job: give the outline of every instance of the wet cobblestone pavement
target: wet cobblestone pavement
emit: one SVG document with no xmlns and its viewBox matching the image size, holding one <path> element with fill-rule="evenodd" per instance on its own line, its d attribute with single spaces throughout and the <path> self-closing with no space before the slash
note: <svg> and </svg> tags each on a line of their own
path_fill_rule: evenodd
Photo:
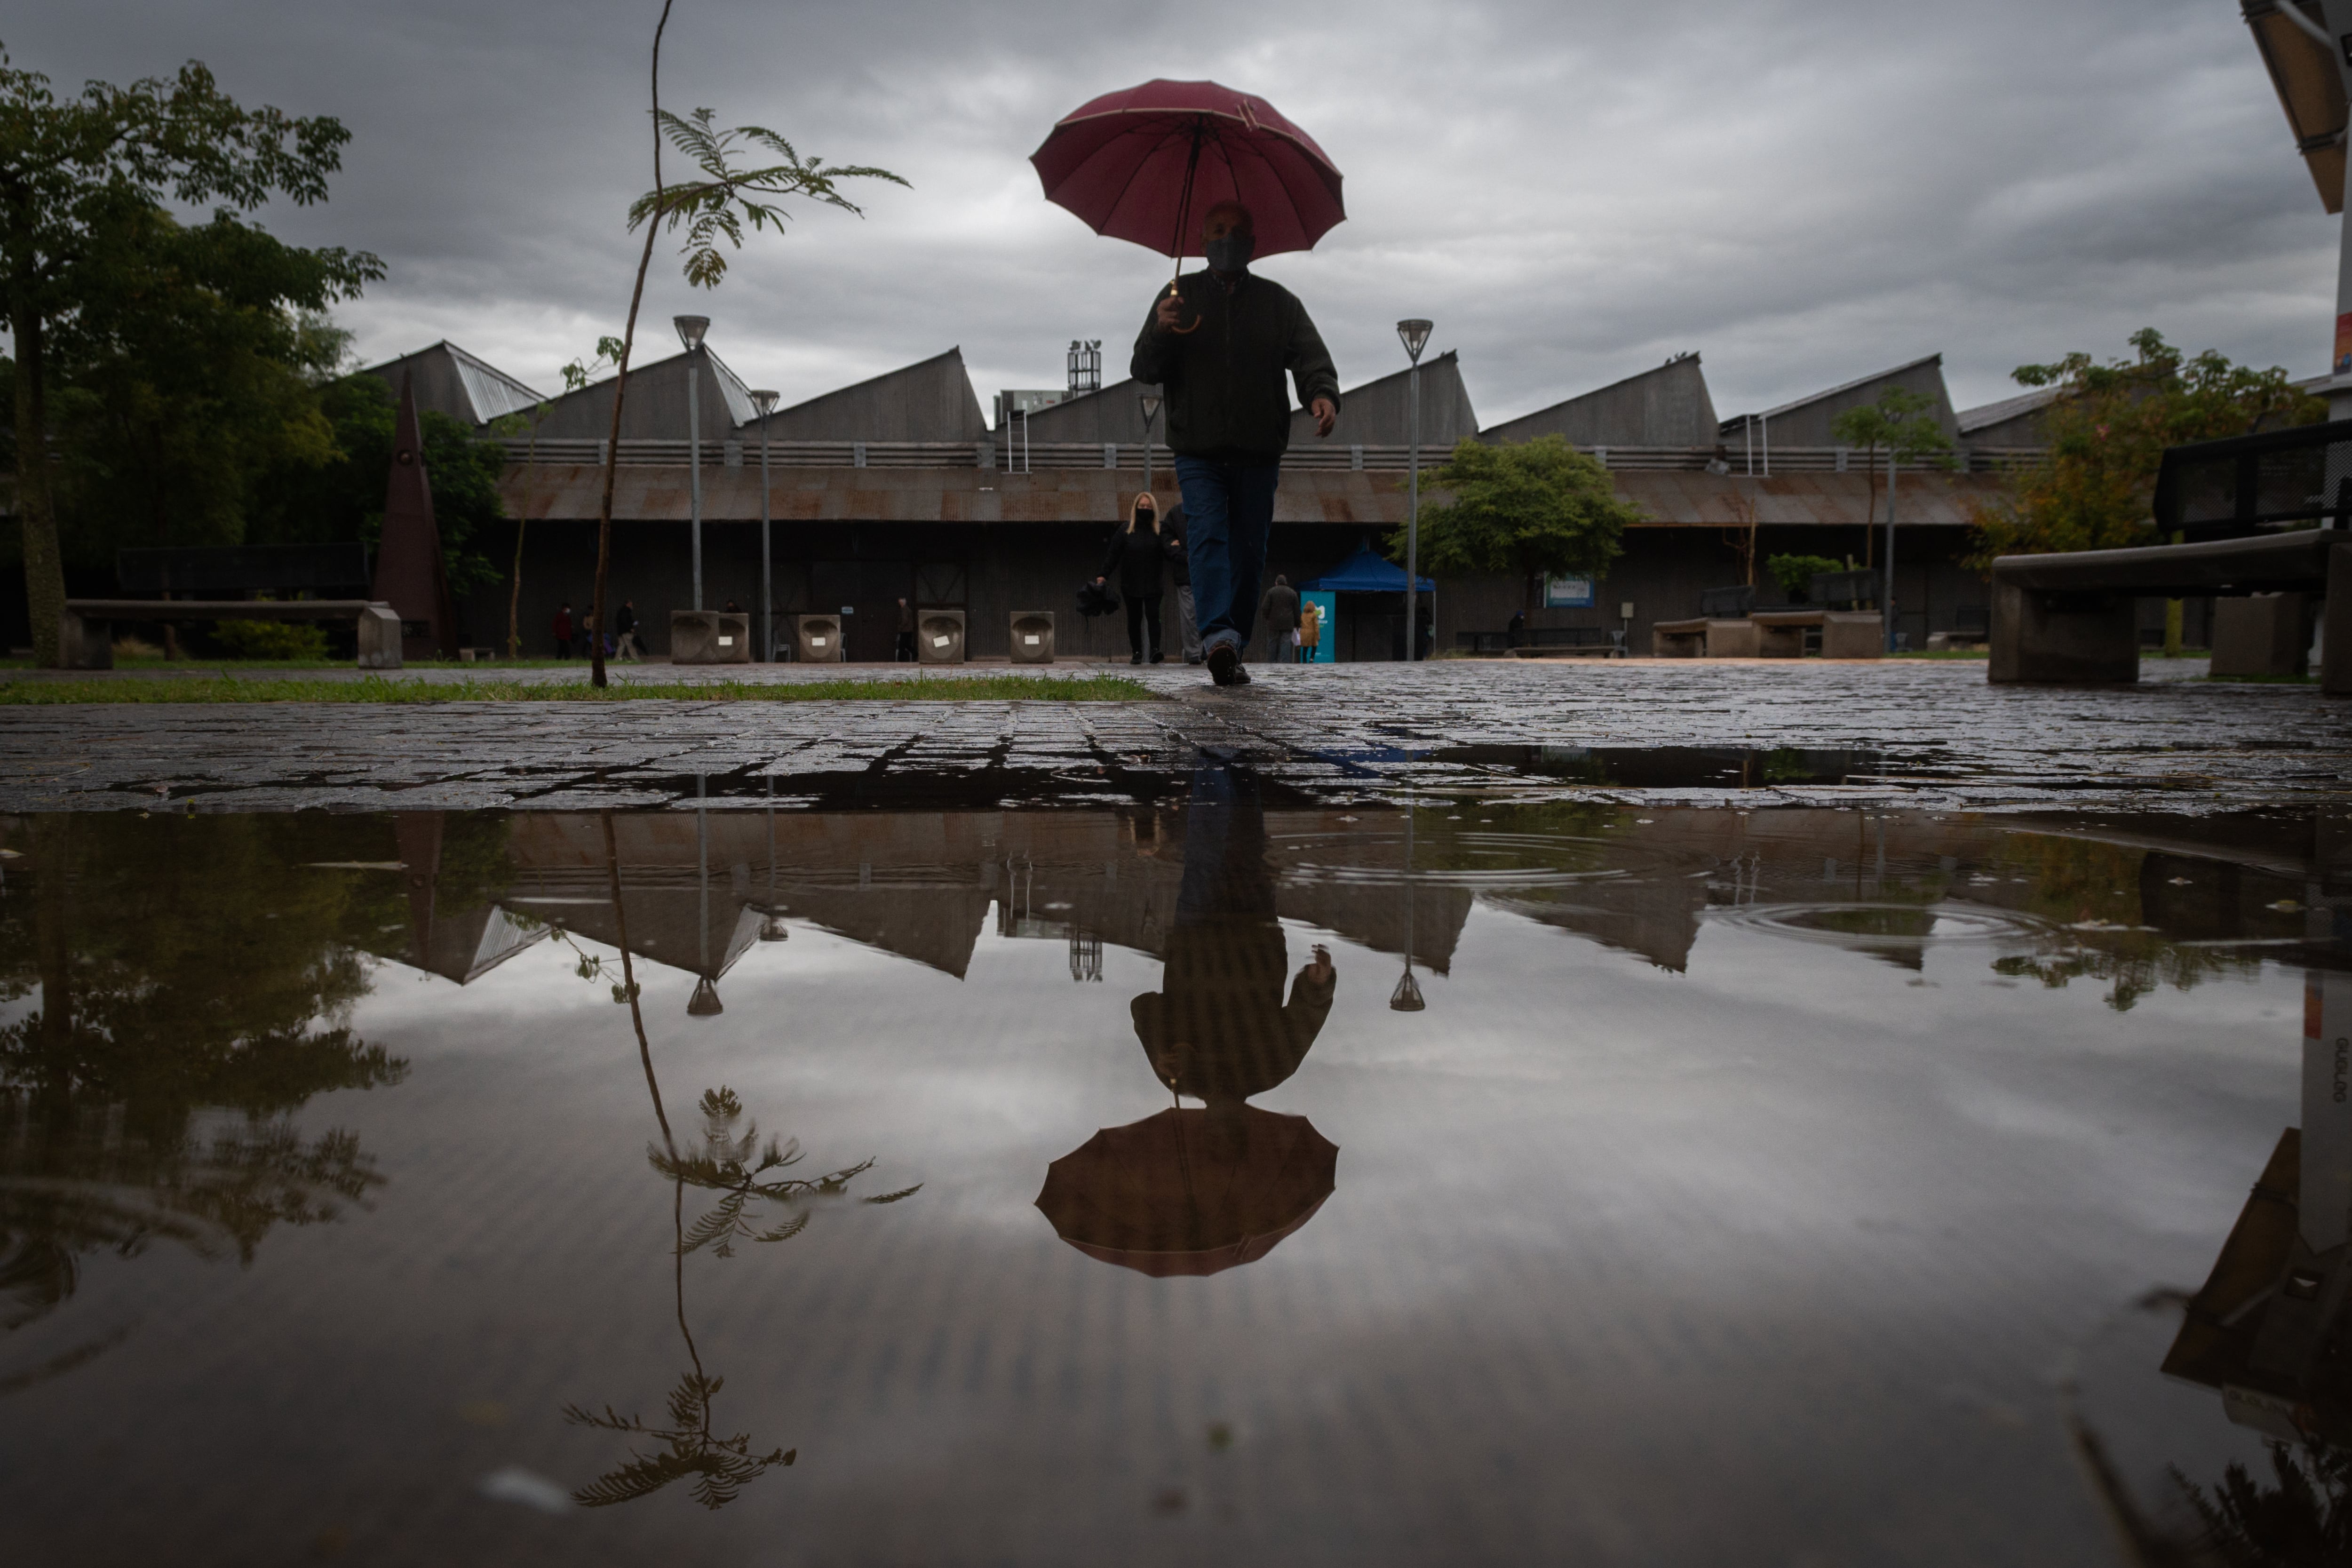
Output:
<svg viewBox="0 0 2352 1568">
<path fill-rule="evenodd" d="M 1172 787 L 1204 746 L 1255 763 L 1263 775 L 1325 802 L 1386 796 L 1407 785 L 1526 798 L 1564 795 L 1685 805 L 1885 804 L 1987 810 L 2107 805 L 2183 812 L 2315 804 L 2346 794 L 2352 771 L 2352 705 L 2326 702 L 2313 686 L 2203 684 L 2200 664 L 2150 661 L 2137 688 L 1990 688 L 1977 661 L 1835 664 L 1646 662 L 1549 664 L 1451 661 L 1408 670 L 1382 664 L 1299 669 L 1258 668 L 1252 688 L 1220 692 L 1190 669 L 1129 669 L 1164 698 L 1133 704 L 637 701 L 590 708 L 574 703 L 107 705 L 0 709 L 0 810 L 152 809 L 161 802 L 214 810 L 651 806 L 696 797 L 900 805 L 953 801 L 1149 800 Z M 749 673 L 760 679 L 838 679 L 845 671 L 784 667 Z M 629 679 L 706 679 L 710 671 L 644 667 Z"/>
</svg>

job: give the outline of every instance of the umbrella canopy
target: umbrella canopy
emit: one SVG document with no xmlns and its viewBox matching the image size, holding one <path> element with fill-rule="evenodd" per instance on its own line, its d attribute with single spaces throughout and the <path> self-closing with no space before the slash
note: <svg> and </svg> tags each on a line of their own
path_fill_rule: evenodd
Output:
<svg viewBox="0 0 2352 1568">
<path fill-rule="evenodd" d="M 1344 217 L 1339 173 L 1317 143 L 1264 100 L 1213 82 L 1157 79 L 1091 100 L 1060 121 L 1032 157 L 1048 199 L 1073 212 L 1099 234 L 1125 239 L 1180 260 L 1196 249 L 1200 216 L 1222 201 L 1239 201 L 1252 211 L 1256 256 L 1307 249 Z"/>
<path fill-rule="evenodd" d="M 1307 1221 L 1334 1189 L 1338 1150 L 1304 1119 L 1236 1105 L 1211 1110 L 1171 1109 L 1129 1126 L 1099 1131 L 1087 1144 L 1054 1162 L 1036 1204 L 1064 1240 L 1094 1258 L 1156 1277 L 1208 1275 L 1257 1260 Z"/>
</svg>

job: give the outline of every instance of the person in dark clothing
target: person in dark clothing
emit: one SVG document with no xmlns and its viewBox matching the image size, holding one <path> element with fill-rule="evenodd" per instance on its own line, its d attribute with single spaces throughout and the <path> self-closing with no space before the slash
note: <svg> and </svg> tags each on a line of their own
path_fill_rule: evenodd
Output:
<svg viewBox="0 0 2352 1568">
<path fill-rule="evenodd" d="M 898 623 L 894 658 L 899 662 L 919 662 L 916 641 L 916 618 L 908 599 L 903 596 L 897 599 Z"/>
<path fill-rule="evenodd" d="M 633 661 L 640 658 L 643 650 L 636 638 L 637 617 L 633 600 L 625 600 L 614 615 L 615 640 L 615 658 L 625 661 Z"/>
<path fill-rule="evenodd" d="M 1255 243 L 1254 223 L 1245 205 L 1222 202 L 1205 215 L 1202 234 L 1208 268 L 1179 278 L 1157 303 L 1137 340 L 1129 371 L 1137 380 L 1163 386 L 1169 435 L 1188 520 L 1189 566 L 1202 641 L 1213 679 L 1221 685 L 1247 683 L 1240 656 L 1252 633 L 1281 458 L 1287 446 L 1291 411 L 1283 383 L 1287 373 L 1315 421 L 1318 437 L 1329 436 L 1339 409 L 1339 382 L 1330 356 L 1301 303 L 1283 287 L 1247 271 Z"/>
<path fill-rule="evenodd" d="M 1514 612 L 1507 625 L 1506 633 L 1507 647 L 1516 648 L 1525 646 L 1527 639 L 1527 620 L 1524 609 Z"/>
<path fill-rule="evenodd" d="M 1160 992 L 1135 996 L 1129 1005 L 1136 1034 L 1160 1081 L 1176 1093 L 1200 1098 L 1216 1111 L 1275 1087 L 1295 1073 L 1317 1038 L 1333 1004 L 1337 975 L 1327 948 L 1318 943 L 1283 996 L 1287 958 L 1269 864 L 1265 814 L 1255 778 L 1244 771 L 1204 758 L 1191 782 L 1189 808 L 1183 815 L 1182 874 Z"/>
<path fill-rule="evenodd" d="M 1137 495 L 1126 524 L 1111 538 L 1095 583 L 1101 587 L 1115 572 L 1118 578 L 1118 590 L 1126 603 L 1131 664 L 1158 663 L 1164 659 L 1160 618 L 1165 544 L 1160 533 L 1156 500 L 1147 491 Z"/>
<path fill-rule="evenodd" d="M 1181 503 L 1165 516 L 1160 526 L 1170 581 L 1173 593 L 1181 650 L 1186 664 L 1201 665 L 1204 658 L 1191 583 L 1187 536 L 1187 516 Z"/>
<path fill-rule="evenodd" d="M 1260 615 L 1266 624 L 1270 639 L 1269 662 L 1289 662 L 1292 651 L 1296 648 L 1300 603 L 1297 592 L 1288 584 L 1285 575 L 1277 574 L 1274 584 L 1266 591 L 1260 607 Z"/>
<path fill-rule="evenodd" d="M 555 656 L 559 660 L 572 658 L 572 644 L 573 637 L 573 624 L 572 610 L 568 602 L 563 602 L 553 618 L 551 629 L 555 647 Z"/>
</svg>

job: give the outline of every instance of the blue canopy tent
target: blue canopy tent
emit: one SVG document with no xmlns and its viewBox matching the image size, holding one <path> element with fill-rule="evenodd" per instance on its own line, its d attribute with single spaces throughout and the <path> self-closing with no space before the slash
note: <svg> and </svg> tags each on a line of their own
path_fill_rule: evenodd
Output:
<svg viewBox="0 0 2352 1568">
<path fill-rule="evenodd" d="M 1402 567 L 1376 553 L 1366 541 L 1329 573 L 1299 585 L 1304 592 L 1396 594 L 1401 596 L 1407 591 L 1407 574 Z M 1431 628 L 1433 639 L 1435 583 L 1425 575 L 1415 580 L 1416 588 L 1430 595 L 1430 614 L 1423 625 Z M 1410 660 L 1414 650 L 1407 649 L 1407 656 Z"/>
</svg>

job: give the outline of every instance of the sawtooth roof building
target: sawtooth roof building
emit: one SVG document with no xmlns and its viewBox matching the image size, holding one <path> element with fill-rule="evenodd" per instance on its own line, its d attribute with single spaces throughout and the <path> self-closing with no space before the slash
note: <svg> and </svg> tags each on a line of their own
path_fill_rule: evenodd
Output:
<svg viewBox="0 0 2352 1568">
<path fill-rule="evenodd" d="M 1077 617 L 1071 601 L 1147 476 L 1165 506 L 1180 500 L 1166 446 L 1148 437 L 1137 383 L 999 397 L 996 406 L 1030 408 L 991 426 L 957 348 L 760 416 L 745 383 L 708 346 L 631 369 L 615 488 L 614 597 L 632 601 L 651 648 L 665 648 L 668 611 L 689 605 L 688 385 L 699 389 L 706 605 L 760 609 L 761 464 L 765 449 L 778 644 L 790 644 L 789 615 L 844 611 L 850 659 L 887 660 L 895 646 L 896 600 L 967 611 L 971 656 L 1004 657 L 1013 613 L 1055 610 L 1063 657 L 1124 655 L 1123 626 Z M 1763 563 L 1781 552 L 1873 564 L 1882 553 L 1886 489 L 1829 429 L 1836 416 L 1896 385 L 1924 395 L 1961 451 L 1951 471 L 1907 465 L 1898 485 L 1897 628 L 1920 647 L 1930 632 L 1980 626 L 1986 589 L 1962 563 L 1973 508 L 1997 492 L 2000 468 L 2031 454 L 2050 395 L 2036 393 L 1956 414 L 1943 383 L 1940 355 L 1928 354 L 1758 413 L 1719 418 L 1696 353 L 1544 407 L 1481 426 L 1457 354 L 1448 350 L 1422 364 L 1422 465 L 1433 468 L 1458 441 L 1513 442 L 1554 434 L 1597 456 L 1643 517 L 1602 583 L 1528 586 L 1506 577 L 1441 577 L 1433 614 L 1439 649 L 1496 632 L 1533 596 L 1530 626 L 1626 632 L 1632 649 L 1646 650 L 1650 623 L 1696 615 L 1701 591 L 1744 582 L 1751 532 L 1759 606 L 1783 602 Z M 511 436 L 503 494 L 509 515 L 527 520 L 520 626 L 527 647 L 544 647 L 557 605 L 587 603 L 613 387 L 610 378 L 551 399 L 446 342 L 367 371 L 413 386 L 420 404 L 476 425 L 548 404 L 532 441 Z M 1409 375 L 1400 371 L 1348 388 L 1336 430 L 1321 441 L 1299 412 L 1278 495 L 1266 578 L 1312 579 L 1405 521 Z M 1339 658 L 1401 657 L 1402 596 L 1339 605 Z M 461 604 L 464 641 L 488 647 L 504 641 L 509 586 L 501 583 Z M 512 538 L 482 542 L 494 559 L 510 559 Z"/>
</svg>

